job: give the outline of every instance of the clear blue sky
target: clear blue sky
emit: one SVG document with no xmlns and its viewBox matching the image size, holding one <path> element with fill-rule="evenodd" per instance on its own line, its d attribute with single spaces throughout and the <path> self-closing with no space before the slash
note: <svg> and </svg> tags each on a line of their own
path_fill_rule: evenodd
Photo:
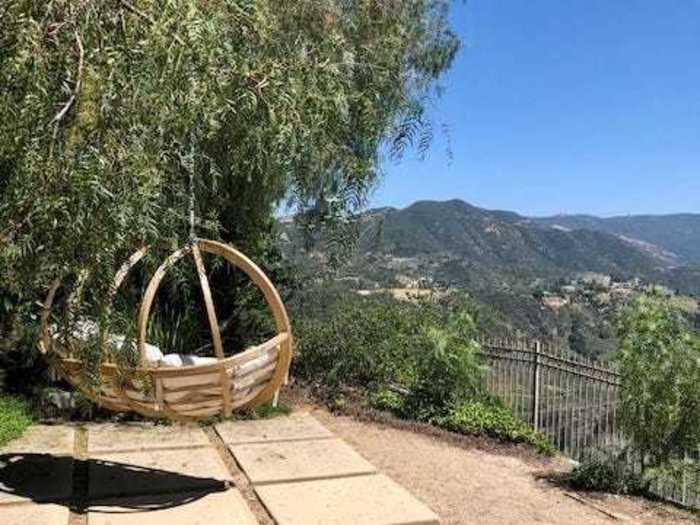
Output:
<svg viewBox="0 0 700 525">
<path fill-rule="evenodd" d="M 384 162 L 386 177 L 374 196 L 373 205 L 404 206 L 416 200 L 460 198 L 483 207 L 514 210 L 524 214 L 589 213 L 606 216 L 633 213 L 700 212 L 700 0 L 472 0 L 465 3 L 457 0 L 452 10 L 453 25 L 464 43 L 459 56 L 443 82 L 447 90 L 432 112 L 437 122 L 449 125 L 454 160 L 449 164 L 444 137 L 438 134 L 426 161 L 407 158 L 399 164 Z"/>
</svg>

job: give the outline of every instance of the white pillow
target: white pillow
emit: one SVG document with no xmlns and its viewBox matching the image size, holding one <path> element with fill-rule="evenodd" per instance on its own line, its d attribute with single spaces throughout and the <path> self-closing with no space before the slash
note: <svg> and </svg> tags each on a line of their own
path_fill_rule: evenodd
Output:
<svg viewBox="0 0 700 525">
<path fill-rule="evenodd" d="M 202 357 L 194 355 L 184 354 L 166 354 L 160 361 L 161 366 L 168 367 L 176 367 L 200 365 L 212 364 L 218 361 L 216 357 Z"/>
<path fill-rule="evenodd" d="M 98 324 L 89 319 L 81 318 L 75 322 L 70 338 L 83 342 L 87 342 L 91 338 L 97 335 L 99 331 Z M 56 323 L 52 323 L 49 328 L 49 332 L 51 333 L 54 340 L 58 340 L 61 336 L 61 331 L 59 327 Z"/>
<path fill-rule="evenodd" d="M 163 353 L 157 346 L 147 343 L 146 342 L 145 347 L 146 360 L 152 364 L 158 364 L 163 358 Z M 121 350 L 125 344 L 126 338 L 124 335 L 112 335 L 110 338 L 110 344 L 117 350 Z M 132 341 L 132 349 L 135 345 Z"/>
<path fill-rule="evenodd" d="M 99 332 L 99 328 L 96 322 L 92 320 L 85 318 L 81 318 L 76 321 L 74 329 L 72 333 L 73 337 L 81 341 L 87 341 L 91 338 L 96 336 Z"/>
<path fill-rule="evenodd" d="M 78 341 L 86 342 L 99 333 L 99 328 L 96 322 L 87 318 L 80 318 L 75 323 L 74 329 L 71 336 Z M 146 358 L 148 362 L 154 365 L 158 364 L 164 357 L 162 352 L 157 346 L 146 343 L 145 348 Z M 108 339 L 109 343 L 118 351 L 122 349 L 126 341 L 125 335 L 110 335 Z M 55 324 L 51 324 L 50 330 L 53 339 L 58 341 L 59 335 L 58 328 Z M 136 346 L 132 341 L 132 348 Z"/>
</svg>

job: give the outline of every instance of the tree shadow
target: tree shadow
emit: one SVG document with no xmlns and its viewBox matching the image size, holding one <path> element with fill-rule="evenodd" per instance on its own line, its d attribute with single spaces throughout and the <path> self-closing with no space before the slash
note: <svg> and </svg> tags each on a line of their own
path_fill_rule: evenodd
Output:
<svg viewBox="0 0 700 525">
<path fill-rule="evenodd" d="M 69 456 L 57 456 L 49 454 L 25 453 L 9 453 L 0 455 L 0 499 L 15 497 L 29 499 L 34 502 L 59 504 L 81 513 L 86 511 L 104 513 L 144 512 L 171 508 L 193 502 L 215 492 L 228 490 L 228 482 L 216 479 L 197 477 L 184 474 L 130 464 L 94 459 L 79 460 Z"/>
</svg>

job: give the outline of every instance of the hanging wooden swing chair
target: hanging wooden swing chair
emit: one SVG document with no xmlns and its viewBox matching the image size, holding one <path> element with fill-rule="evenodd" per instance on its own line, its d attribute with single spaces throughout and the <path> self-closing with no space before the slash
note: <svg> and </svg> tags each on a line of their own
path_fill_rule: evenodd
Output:
<svg viewBox="0 0 700 525">
<path fill-rule="evenodd" d="M 280 387 L 286 380 L 291 359 L 292 333 L 286 310 L 275 287 L 261 269 L 242 253 L 228 245 L 210 240 L 194 239 L 186 246 L 171 254 L 158 268 L 148 284 L 141 303 L 137 320 L 137 347 L 140 357 L 140 366 L 123 375 L 105 345 L 99 385 L 95 388 L 85 384 L 84 365 L 77 351 L 80 340 L 75 337 L 58 337 L 50 323 L 52 305 L 62 282 L 57 280 L 52 285 L 45 301 L 41 321 L 41 339 L 39 346 L 42 353 L 51 355 L 54 366 L 64 378 L 98 404 L 114 411 L 133 411 L 147 417 L 181 420 L 197 420 L 219 415 L 227 417 L 235 410 L 253 407 L 276 399 Z M 194 364 L 182 366 L 166 366 L 162 355 L 154 356 L 146 337 L 152 306 L 160 284 L 170 268 L 188 255 L 192 255 L 199 276 L 216 358 L 199 358 L 189 356 Z M 277 335 L 265 342 L 230 357 L 224 355 L 220 329 L 201 253 L 218 255 L 245 273 L 262 292 L 274 319 Z M 143 248 L 134 253 L 115 275 L 112 291 L 116 292 L 130 271 L 146 254 L 147 249 Z"/>
</svg>

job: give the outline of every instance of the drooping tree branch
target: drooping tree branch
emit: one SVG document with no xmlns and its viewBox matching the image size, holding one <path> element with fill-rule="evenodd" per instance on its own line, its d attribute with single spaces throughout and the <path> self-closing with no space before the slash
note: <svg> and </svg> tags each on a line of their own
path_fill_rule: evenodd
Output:
<svg viewBox="0 0 700 525">
<path fill-rule="evenodd" d="M 57 136 L 60 123 L 74 104 L 80 91 L 82 80 L 84 64 L 84 48 L 80 36 L 76 30 L 75 34 L 76 44 L 79 52 L 78 63 L 78 67 L 75 84 L 73 92 L 68 100 L 53 118 L 50 123 L 54 125 L 53 140 L 55 142 Z"/>
</svg>

